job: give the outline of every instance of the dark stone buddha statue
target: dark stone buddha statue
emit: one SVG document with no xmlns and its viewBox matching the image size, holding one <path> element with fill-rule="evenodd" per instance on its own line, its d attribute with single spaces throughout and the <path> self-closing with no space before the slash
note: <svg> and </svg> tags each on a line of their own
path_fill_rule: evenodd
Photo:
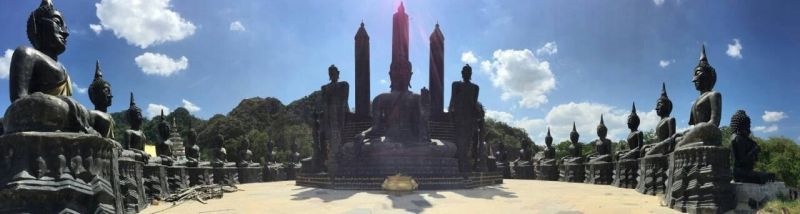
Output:
<svg viewBox="0 0 800 214">
<path fill-rule="evenodd" d="M 110 114 L 107 113 L 107 109 L 112 103 L 113 96 L 111 92 L 111 87 L 110 83 L 103 79 L 103 74 L 100 67 L 99 61 L 97 60 L 94 78 L 88 89 L 88 93 L 91 101 L 94 105 L 95 109 L 89 112 L 94 116 L 90 118 L 90 122 L 95 129 L 103 136 L 109 138 L 114 138 L 114 121 Z"/>
<path fill-rule="evenodd" d="M 211 165 L 214 167 L 224 167 L 230 165 L 227 161 L 227 152 L 224 146 L 224 136 L 220 134 L 216 137 L 212 150 L 212 158 Z"/>
<path fill-rule="evenodd" d="M 237 167 L 258 167 L 259 165 L 260 164 L 254 162 L 253 159 L 253 153 L 250 149 L 251 147 L 251 143 L 249 139 L 245 138 L 242 143 L 241 148 L 240 146 L 239 157 L 240 159 L 238 163 L 237 162 Z"/>
<path fill-rule="evenodd" d="M 573 123 L 573 128 L 571 132 L 570 133 L 570 141 L 571 143 L 568 149 L 569 154 L 561 159 L 563 163 L 565 163 L 582 164 L 584 159 L 584 158 L 582 154 L 582 147 L 580 143 L 578 142 L 579 138 L 579 134 L 576 129 L 575 123 Z"/>
<path fill-rule="evenodd" d="M 187 160 L 185 165 L 188 167 L 198 167 L 200 160 L 199 156 L 200 150 L 199 146 L 197 144 L 197 137 L 198 135 L 196 131 L 192 126 L 192 122 L 189 122 L 189 129 L 187 132 L 187 138 L 185 152 Z"/>
<path fill-rule="evenodd" d="M 166 143 L 169 138 L 171 133 L 171 130 L 167 122 L 162 109 L 161 111 L 161 115 L 159 118 L 160 122 L 158 123 L 157 132 L 159 139 L 156 143 L 156 152 L 159 157 L 159 164 L 167 166 L 172 166 L 174 162 L 172 151 L 169 144 Z"/>
<path fill-rule="evenodd" d="M 730 126 L 733 131 L 731 146 L 734 159 L 733 177 L 735 181 L 739 182 L 764 184 L 764 183 L 775 180 L 775 175 L 771 173 L 760 172 L 754 171 L 754 167 L 757 160 L 760 148 L 756 142 L 750 138 L 750 119 L 743 110 L 738 110 L 731 118 Z"/>
<path fill-rule="evenodd" d="M 518 159 L 515 161 L 516 165 L 531 165 L 534 152 L 533 151 L 531 147 L 532 147 L 533 142 L 532 142 L 527 139 L 522 139 L 521 142 L 521 149 L 519 150 Z"/>
<path fill-rule="evenodd" d="M 146 135 L 141 131 L 141 128 L 143 121 L 141 110 L 136 104 L 135 102 L 133 93 L 131 93 L 130 98 L 130 103 L 129 108 L 126 113 L 127 120 L 131 128 L 125 132 L 125 141 L 124 148 L 127 150 L 123 152 L 123 156 L 127 155 L 127 153 L 130 153 L 131 157 L 135 160 L 147 163 L 150 158 L 150 155 L 144 151 L 145 142 L 147 141 Z"/>
<path fill-rule="evenodd" d="M 540 164 L 555 164 L 556 150 L 552 145 L 553 139 L 550 133 L 550 128 L 548 128 L 547 134 L 545 138 L 545 147 L 543 152 L 544 156 L 544 158 L 540 160 Z"/>
<path fill-rule="evenodd" d="M 611 152 L 612 148 L 612 142 L 606 138 L 608 130 L 604 123 L 603 116 L 601 115 L 600 123 L 597 128 L 597 134 L 599 138 L 594 140 L 595 150 L 593 154 L 588 155 L 589 163 L 602 162 L 611 162 L 612 160 Z"/>
<path fill-rule="evenodd" d="M 637 114 L 636 111 L 635 103 L 634 103 L 630 114 L 627 121 L 627 125 L 631 132 L 626 139 L 628 146 L 628 150 L 624 152 L 619 152 L 617 158 L 618 160 L 631 159 L 638 159 L 640 156 L 642 147 L 644 146 L 644 134 L 638 130 L 640 123 L 640 119 Z"/>
<path fill-rule="evenodd" d="M 33 47 L 21 46 L 15 50 L 11 60 L 9 72 L 9 96 L 12 104 L 6 111 L 3 122 L 4 133 L 12 133 L 28 131 L 49 132 L 75 132 L 101 135 L 109 138 L 111 120 L 103 115 L 91 112 L 78 102 L 72 98 L 72 83 L 66 69 L 58 60 L 58 56 L 66 50 L 66 44 L 69 33 L 62 14 L 55 8 L 50 0 L 43 0 L 38 8 L 32 12 L 27 21 L 27 36 Z M 110 100 L 103 105 L 110 105 Z M 96 130 L 101 130 L 106 133 L 100 133 Z M 98 124 L 102 127 L 93 127 Z"/>
<path fill-rule="evenodd" d="M 661 95 L 657 101 L 657 104 L 655 109 L 657 114 L 660 118 L 655 130 L 657 141 L 658 143 L 668 138 L 676 133 L 676 125 L 675 118 L 670 116 L 671 112 L 673 108 L 673 104 L 667 95 L 665 84 L 666 83 L 662 83 L 662 88 Z"/>
<path fill-rule="evenodd" d="M 348 101 L 349 91 L 349 84 L 344 81 L 339 81 L 339 70 L 335 65 L 331 65 L 328 70 L 330 81 L 331 82 L 321 87 L 322 111 L 322 117 L 320 120 L 322 124 L 321 130 L 323 135 L 322 139 L 324 145 L 328 153 L 326 161 L 328 165 L 336 166 L 337 157 L 344 142 L 343 134 L 344 124 L 346 120 L 346 116 L 349 111 Z"/>
<path fill-rule="evenodd" d="M 669 153 L 672 150 L 683 147 L 703 146 L 704 145 L 717 146 L 721 145 L 721 132 L 719 128 L 722 106 L 722 101 L 721 94 L 713 89 L 716 82 L 716 74 L 715 70 L 709 63 L 703 46 L 701 52 L 700 62 L 694 70 L 694 76 L 692 81 L 695 87 L 700 93 L 700 95 L 693 104 L 690 114 L 689 124 L 694 126 L 681 133 L 677 133 L 666 139 L 647 152 L 648 155 Z"/>
<path fill-rule="evenodd" d="M 455 136 L 455 142 L 457 146 L 457 150 L 456 155 L 459 160 L 459 164 L 462 172 L 469 171 L 471 151 L 475 141 L 473 133 L 477 130 L 477 122 L 479 118 L 478 113 L 480 110 L 478 106 L 479 87 L 475 84 L 471 82 L 472 69 L 468 64 L 463 67 L 461 72 L 462 76 L 462 81 L 453 82 L 452 87 L 452 94 L 448 111 L 452 117 L 456 127 Z"/>
</svg>

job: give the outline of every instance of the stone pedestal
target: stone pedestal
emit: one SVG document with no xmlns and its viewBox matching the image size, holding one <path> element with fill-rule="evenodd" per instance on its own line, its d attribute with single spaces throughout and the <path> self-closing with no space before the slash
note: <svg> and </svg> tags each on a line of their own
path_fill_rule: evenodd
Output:
<svg viewBox="0 0 800 214">
<path fill-rule="evenodd" d="M 617 187 L 633 189 L 637 187 L 638 180 L 637 179 L 639 167 L 639 159 L 626 159 L 622 160 L 617 160 L 614 171 L 614 180 L 612 184 Z"/>
<path fill-rule="evenodd" d="M 582 163 L 569 162 L 565 162 L 560 166 L 559 177 L 560 181 L 580 183 L 584 182 L 585 178 L 585 165 Z"/>
<path fill-rule="evenodd" d="M 262 177 L 262 172 L 264 171 L 263 167 L 256 166 L 252 166 L 250 167 L 239 167 L 238 170 L 239 178 L 239 182 L 243 184 L 261 182 L 263 178 Z"/>
<path fill-rule="evenodd" d="M 614 162 L 595 162 L 593 163 L 585 163 L 585 183 L 606 185 L 611 184 L 613 180 Z"/>
<path fill-rule="evenodd" d="M 189 182 L 190 186 L 205 185 L 209 185 L 214 183 L 213 178 L 212 168 L 210 167 L 187 167 L 186 170 L 189 176 Z"/>
<path fill-rule="evenodd" d="M 731 183 L 732 177 L 730 165 L 730 150 L 726 148 L 718 146 L 695 146 L 697 147 L 678 148 L 670 155 L 667 184 L 666 188 L 665 201 L 670 208 L 684 212 L 695 213 L 722 213 L 734 208 L 735 202 L 734 203 L 733 187 Z"/>
<path fill-rule="evenodd" d="M 514 167 L 514 174 L 516 179 L 535 179 L 534 166 L 529 164 L 523 164 Z"/>
<path fill-rule="evenodd" d="M 166 167 L 162 165 L 156 164 L 149 164 L 144 166 L 144 183 L 145 191 L 148 201 L 155 199 L 162 199 L 167 197 L 169 193 L 169 189 L 167 179 L 167 174 Z"/>
<path fill-rule="evenodd" d="M 239 182 L 238 173 L 238 169 L 235 167 L 215 167 L 212 169 L 213 175 L 213 179 L 214 183 L 226 185 L 227 184 L 238 184 Z"/>
<path fill-rule="evenodd" d="M 0 171 L 0 213 L 123 213 L 122 200 L 115 200 L 120 197 L 118 158 L 122 147 L 118 143 L 112 140 L 96 136 L 76 133 L 26 132 L 0 135 Z"/>
<path fill-rule="evenodd" d="M 733 188 L 734 190 L 736 203 L 734 213 L 755 213 L 769 201 L 778 199 L 780 197 L 788 197 L 789 193 L 789 190 L 783 182 L 770 182 L 765 184 L 741 183 L 733 183 Z"/>
<path fill-rule="evenodd" d="M 557 165 L 553 164 L 540 164 L 535 166 L 535 169 L 536 179 L 539 180 L 557 181 L 559 178 L 559 171 Z"/>
<path fill-rule="evenodd" d="M 144 188 L 144 162 L 134 160 L 129 158 L 124 157 L 119 160 L 120 183 L 121 195 L 122 204 L 124 208 L 124 213 L 137 213 L 141 211 L 149 205 L 149 201 L 147 199 Z"/>
<path fill-rule="evenodd" d="M 668 156 L 664 155 L 655 155 L 653 156 L 648 156 L 639 159 L 640 163 L 638 174 L 636 191 L 645 194 L 652 195 L 661 194 L 665 193 L 667 176 L 666 172 L 668 168 Z"/>
<path fill-rule="evenodd" d="M 176 193 L 185 188 L 189 187 L 190 183 L 190 179 L 188 174 L 186 171 L 186 167 L 180 166 L 172 166 L 166 167 L 167 175 L 167 181 L 170 194 L 171 193 Z"/>
</svg>

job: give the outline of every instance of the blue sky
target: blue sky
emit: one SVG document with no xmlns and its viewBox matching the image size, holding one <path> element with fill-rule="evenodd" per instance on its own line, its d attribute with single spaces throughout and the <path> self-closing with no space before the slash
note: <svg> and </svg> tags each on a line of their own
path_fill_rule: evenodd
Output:
<svg viewBox="0 0 800 214">
<path fill-rule="evenodd" d="M 652 129 L 657 119 L 653 110 L 662 82 L 666 82 L 668 93 L 674 104 L 673 116 L 677 119 L 679 129 L 685 128 L 691 103 L 698 95 L 691 83 L 692 70 L 697 64 L 701 44 L 706 44 L 709 60 L 719 73 L 716 88 L 723 96 L 723 126 L 737 109 L 744 109 L 752 119 L 755 134 L 760 137 L 784 136 L 800 141 L 800 117 L 797 112 L 800 74 L 800 24 L 799 1 L 678 1 L 674 0 L 572 1 L 433 1 L 411 0 L 404 3 L 410 18 L 410 60 L 413 65 L 412 89 L 417 91 L 428 83 L 428 37 L 438 21 L 445 38 L 445 83 L 459 80 L 461 67 L 467 62 L 473 65 L 475 82 L 482 87 L 480 98 L 489 111 L 489 116 L 526 129 L 536 142 L 541 142 L 547 126 L 552 127 L 555 140 L 566 139 L 573 120 L 577 122 L 582 142 L 595 138 L 594 129 L 603 113 L 612 139 L 622 139 L 627 133 L 625 121 L 632 102 L 636 102 L 643 129 Z M 56 1 L 55 5 L 64 14 L 71 33 L 66 52 L 59 57 L 80 90 L 91 82 L 95 60 L 100 60 L 106 78 L 113 86 L 116 102 L 109 110 L 114 112 L 127 109 L 128 92 L 135 92 L 139 106 L 154 112 L 162 107 L 173 109 L 185 105 L 197 116 L 204 118 L 231 110 L 242 99 L 250 97 L 275 97 L 287 103 L 308 94 L 327 82 L 327 66 L 335 63 L 342 73 L 341 79 L 353 83 L 354 50 L 353 37 L 362 19 L 371 38 L 371 96 L 388 90 L 388 72 L 391 50 L 391 17 L 400 1 L 323 1 L 99 0 Z M 25 34 L 25 21 L 39 1 L 0 0 L 0 90 L 0 109 L 9 106 L 6 51 L 28 43 Z M 75 97 L 87 106 L 92 106 L 86 93 L 75 93 Z M 351 107 L 355 95 L 351 88 Z"/>
</svg>

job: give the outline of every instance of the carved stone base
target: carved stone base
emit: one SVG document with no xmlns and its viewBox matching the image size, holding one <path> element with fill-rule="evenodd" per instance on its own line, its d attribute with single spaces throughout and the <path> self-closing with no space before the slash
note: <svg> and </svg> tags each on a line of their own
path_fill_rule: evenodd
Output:
<svg viewBox="0 0 800 214">
<path fill-rule="evenodd" d="M 144 168 L 145 162 L 138 161 L 125 157 L 124 157 L 119 160 L 121 198 L 125 213 L 137 213 L 141 211 L 149 205 L 149 201 L 147 199 L 144 188 Z"/>
<path fill-rule="evenodd" d="M 543 164 L 541 165 L 536 165 L 535 167 L 536 179 L 539 180 L 557 181 L 559 178 L 559 173 L 558 168 L 556 165 L 552 164 Z"/>
<path fill-rule="evenodd" d="M 593 163 L 586 163 L 585 166 L 585 183 L 605 185 L 611 184 L 613 180 L 614 162 L 595 162 Z"/>
<path fill-rule="evenodd" d="M 252 183 L 261 182 L 263 178 L 262 177 L 263 167 L 239 167 L 238 170 L 239 178 L 239 182 L 243 184 L 248 183 Z"/>
<path fill-rule="evenodd" d="M 727 211 L 733 209 L 735 204 L 733 192 L 733 187 L 731 183 L 732 177 L 730 165 L 730 150 L 726 148 L 718 146 L 695 146 L 697 147 L 677 148 L 670 156 L 667 186 L 667 191 L 665 197 L 665 201 L 669 207 L 683 212 L 696 213 L 722 213 Z"/>
<path fill-rule="evenodd" d="M 350 163 L 342 163 L 338 170 L 335 174 L 345 176 L 370 176 L 383 177 L 402 173 L 406 175 L 419 176 L 427 176 L 456 175 L 460 174 L 457 159 L 453 158 L 410 157 L 387 157 L 385 158 L 366 158 L 357 160 Z"/>
<path fill-rule="evenodd" d="M 519 179 L 535 179 L 534 166 L 529 164 L 522 164 L 524 165 L 516 166 L 514 168 L 514 178 Z"/>
<path fill-rule="evenodd" d="M 736 201 L 734 213 L 755 213 L 767 203 L 768 201 L 777 199 L 780 197 L 787 197 L 789 194 L 789 190 L 783 182 L 770 182 L 765 184 L 745 183 L 737 183 L 733 183 Z"/>
<path fill-rule="evenodd" d="M 210 185 L 214 183 L 213 181 L 213 177 L 212 168 L 210 167 L 188 167 L 186 169 L 189 176 L 189 180 L 190 186 L 205 185 Z"/>
<path fill-rule="evenodd" d="M 212 169 L 213 175 L 213 179 L 216 184 L 237 184 L 239 183 L 238 178 L 238 169 L 235 167 L 216 167 Z"/>
<path fill-rule="evenodd" d="M 313 174 L 299 173 L 295 185 L 319 188 L 350 190 L 382 190 L 381 186 L 387 176 L 360 176 L 354 177 L 334 176 L 322 174 Z M 420 177 L 411 176 L 418 184 L 418 190 L 424 190 L 457 189 L 462 189 L 501 184 L 503 180 L 502 175 L 498 172 L 490 172 L 486 173 L 476 172 L 467 174 L 463 174 L 455 176 L 446 176 L 430 177 L 426 176 Z"/>
<path fill-rule="evenodd" d="M 150 164 L 144 166 L 144 182 L 145 192 L 149 202 L 154 199 L 162 199 L 167 197 L 169 193 L 169 188 L 167 180 L 167 172 L 165 166 L 156 164 Z"/>
<path fill-rule="evenodd" d="M 668 156 L 664 155 L 656 155 L 652 156 L 648 156 L 639 159 L 640 163 L 638 174 L 636 190 L 639 193 L 651 195 L 662 194 L 665 192 L 666 186 L 668 163 Z"/>
<path fill-rule="evenodd" d="M 612 184 L 617 187 L 633 189 L 636 188 L 638 181 L 637 179 L 639 166 L 639 159 L 626 159 L 622 160 L 617 160 L 614 171 L 614 180 Z"/>
<path fill-rule="evenodd" d="M 75 133 L 47 132 L 21 132 L 0 136 L 0 213 L 122 213 L 122 200 L 115 200 L 121 197 L 119 183 L 118 158 L 121 147 L 117 142 L 97 136 Z"/>
<path fill-rule="evenodd" d="M 166 167 L 167 175 L 167 181 L 170 194 L 171 193 L 176 193 L 185 188 L 189 187 L 190 183 L 190 179 L 185 167 L 179 166 L 172 166 Z"/>
<path fill-rule="evenodd" d="M 585 168 L 584 164 L 580 163 L 563 163 L 560 167 L 559 173 L 560 181 L 580 183 L 583 183 L 585 179 Z"/>
</svg>

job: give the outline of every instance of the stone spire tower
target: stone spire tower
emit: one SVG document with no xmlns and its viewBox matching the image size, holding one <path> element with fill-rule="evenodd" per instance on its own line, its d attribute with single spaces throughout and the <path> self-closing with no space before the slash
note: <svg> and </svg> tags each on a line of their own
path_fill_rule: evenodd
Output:
<svg viewBox="0 0 800 214">
<path fill-rule="evenodd" d="M 362 119 L 369 117 L 370 105 L 370 53 L 369 36 L 365 29 L 363 20 L 355 36 L 355 112 L 356 118 Z"/>
<path fill-rule="evenodd" d="M 392 59 L 390 67 L 390 75 L 392 91 L 407 91 L 409 87 L 412 73 L 412 67 L 409 61 L 409 33 L 408 16 L 405 12 L 405 9 L 402 1 L 396 13 L 393 16 L 393 27 L 392 50 Z"/>
<path fill-rule="evenodd" d="M 444 82 L 444 37 L 437 22 L 434 30 L 430 36 L 429 71 L 429 86 L 431 93 L 431 114 L 432 118 L 440 118 L 443 114 L 443 106 L 444 94 L 443 90 Z"/>
</svg>

